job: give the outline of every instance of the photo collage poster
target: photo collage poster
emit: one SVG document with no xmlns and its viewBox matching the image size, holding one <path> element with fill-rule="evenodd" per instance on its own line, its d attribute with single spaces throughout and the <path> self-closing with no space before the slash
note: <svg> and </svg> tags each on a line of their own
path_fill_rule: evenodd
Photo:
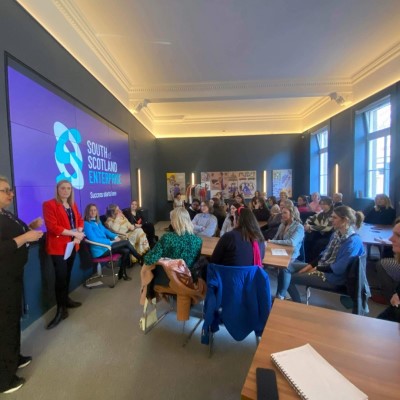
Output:
<svg viewBox="0 0 400 400">
<path fill-rule="evenodd" d="M 250 199 L 254 197 L 254 194 L 257 189 L 256 175 L 256 171 L 221 171 L 217 172 L 201 172 L 201 184 L 204 190 L 209 194 L 207 198 L 211 198 L 220 192 L 223 199 L 231 199 L 236 190 L 243 195 L 245 199 Z"/>
<path fill-rule="evenodd" d="M 279 198 L 279 193 L 283 190 L 287 192 L 289 198 L 293 197 L 292 196 L 292 170 L 290 169 L 283 169 L 281 170 L 273 170 L 273 195 L 278 198 Z"/>
<path fill-rule="evenodd" d="M 185 179 L 185 173 L 168 172 L 167 174 L 166 172 L 167 186 L 167 197 L 168 201 L 173 201 L 176 195 L 176 194 L 180 193 L 183 200 L 185 199 L 186 186 Z"/>
</svg>

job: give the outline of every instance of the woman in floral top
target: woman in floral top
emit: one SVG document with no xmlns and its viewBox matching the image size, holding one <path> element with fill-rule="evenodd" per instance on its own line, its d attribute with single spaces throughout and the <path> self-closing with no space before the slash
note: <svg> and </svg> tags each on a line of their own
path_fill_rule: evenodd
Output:
<svg viewBox="0 0 400 400">
<path fill-rule="evenodd" d="M 186 209 L 182 207 L 177 207 L 170 214 L 171 222 L 174 232 L 170 232 L 163 235 L 152 250 L 148 252 L 144 258 L 145 265 L 151 265 L 156 263 L 160 258 L 183 259 L 190 270 L 193 265 L 200 255 L 202 244 L 202 239 L 194 234 L 193 227 L 189 214 Z"/>
</svg>

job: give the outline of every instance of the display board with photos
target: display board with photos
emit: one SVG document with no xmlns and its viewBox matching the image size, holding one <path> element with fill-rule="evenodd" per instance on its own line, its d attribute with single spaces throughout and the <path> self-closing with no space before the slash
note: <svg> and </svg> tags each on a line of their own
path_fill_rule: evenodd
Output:
<svg viewBox="0 0 400 400">
<path fill-rule="evenodd" d="M 277 197 L 278 198 L 281 191 L 283 190 L 287 192 L 289 198 L 293 197 L 292 196 L 292 169 L 283 169 L 279 170 L 273 170 L 273 195 Z"/>
<path fill-rule="evenodd" d="M 167 197 L 168 201 L 173 201 L 176 195 L 179 193 L 182 195 L 182 199 L 185 199 L 186 188 L 185 179 L 185 173 L 169 172 L 166 173 L 167 187 Z"/>
<path fill-rule="evenodd" d="M 232 195 L 237 191 L 243 195 L 245 199 L 251 199 L 257 189 L 256 175 L 256 171 L 220 171 L 216 172 L 201 172 L 201 185 L 207 192 L 210 199 L 220 192 L 223 199 L 227 199 L 232 198 Z"/>
</svg>

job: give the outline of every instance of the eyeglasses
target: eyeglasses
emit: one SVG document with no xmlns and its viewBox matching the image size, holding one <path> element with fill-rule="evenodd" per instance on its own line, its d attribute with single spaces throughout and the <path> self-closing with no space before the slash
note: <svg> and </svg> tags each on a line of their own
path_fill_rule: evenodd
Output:
<svg viewBox="0 0 400 400">
<path fill-rule="evenodd" d="M 9 194 L 14 193 L 14 189 L 7 188 L 5 189 L 1 189 L 0 192 L 2 192 L 6 194 L 7 195 L 11 195 Z"/>
</svg>

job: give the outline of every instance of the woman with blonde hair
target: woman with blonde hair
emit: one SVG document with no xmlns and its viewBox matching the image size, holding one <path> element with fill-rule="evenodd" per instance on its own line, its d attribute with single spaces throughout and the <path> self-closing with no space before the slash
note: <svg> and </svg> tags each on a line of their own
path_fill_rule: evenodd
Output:
<svg viewBox="0 0 400 400">
<path fill-rule="evenodd" d="M 370 224 L 383 225 L 392 225 L 395 219 L 396 215 L 395 209 L 392 206 L 390 198 L 384 194 L 377 194 L 375 198 L 375 204 L 374 208 L 367 213 L 365 218 L 365 222 Z"/>
<path fill-rule="evenodd" d="M 107 218 L 105 224 L 107 228 L 114 232 L 127 238 L 131 243 L 140 256 L 144 255 L 149 249 L 149 244 L 145 233 L 142 228 L 137 227 L 129 222 L 120 209 L 117 204 L 110 204 L 107 208 L 106 214 Z"/>
<path fill-rule="evenodd" d="M 287 201 L 281 209 L 281 223 L 279 226 L 278 230 L 273 239 L 267 242 L 293 247 L 293 251 L 291 263 L 295 261 L 299 256 L 304 237 L 304 228 L 301 222 L 298 210 L 295 206 Z M 276 297 L 280 299 L 284 299 L 286 295 L 286 291 L 289 285 L 292 271 L 291 264 L 289 267 L 279 269 L 278 276 L 278 284 Z"/>
<path fill-rule="evenodd" d="M 319 258 L 309 264 L 300 262 L 294 262 L 291 269 L 293 273 L 288 291 L 293 301 L 297 302 L 301 302 L 301 297 L 295 285 L 312 286 L 316 288 L 337 290 L 346 283 L 346 278 L 347 268 L 351 260 L 355 257 L 361 256 L 364 252 L 362 240 L 356 231 L 362 224 L 364 216 L 361 212 L 356 212 L 348 206 L 339 206 L 334 209 L 332 216 L 332 223 L 334 231 L 328 244 L 325 250 L 321 253 Z"/>
<path fill-rule="evenodd" d="M 51 329 L 55 327 L 63 320 L 68 317 L 68 313 L 67 308 L 75 308 L 81 306 L 81 303 L 71 300 L 68 295 L 71 273 L 75 258 L 76 253 L 79 249 L 79 245 L 84 236 L 83 230 L 84 222 L 74 201 L 74 192 L 71 183 L 67 180 L 62 180 L 57 183 L 56 188 L 55 198 L 44 202 L 43 205 L 43 215 L 47 231 L 46 238 L 46 252 L 51 256 L 55 272 L 55 291 L 57 303 L 57 310 L 56 315 L 52 321 L 48 324 L 47 329 Z M 71 254 L 67 259 L 64 259 L 66 248 L 71 241 L 75 244 Z"/>
<path fill-rule="evenodd" d="M 151 265 L 156 263 L 160 258 L 183 259 L 190 270 L 193 265 L 200 255 L 202 244 L 201 238 L 195 235 L 194 232 L 193 225 L 188 212 L 185 208 L 180 207 L 172 210 L 170 214 L 171 224 L 174 230 L 173 232 L 169 232 L 164 234 L 157 243 L 152 250 L 148 252 L 144 258 L 145 265 Z"/>
</svg>

